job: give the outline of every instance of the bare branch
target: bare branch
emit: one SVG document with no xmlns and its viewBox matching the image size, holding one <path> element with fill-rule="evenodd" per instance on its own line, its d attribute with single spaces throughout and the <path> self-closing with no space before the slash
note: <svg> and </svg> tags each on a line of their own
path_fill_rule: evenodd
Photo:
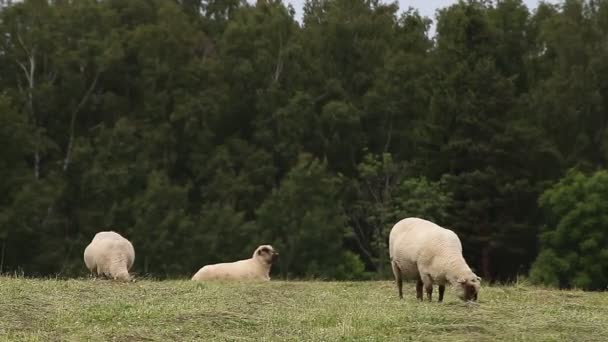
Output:
<svg viewBox="0 0 608 342">
<path fill-rule="evenodd" d="M 27 66 L 22 62 L 15 58 L 16 63 L 24 73 L 28 86 L 27 90 L 28 106 L 29 113 L 35 126 L 37 126 L 37 120 L 34 105 L 34 92 L 35 84 L 36 62 L 35 54 L 36 52 L 35 48 L 30 49 L 29 50 L 19 34 L 16 34 L 18 42 L 23 50 L 25 51 L 29 65 Z M 40 165 L 41 159 L 39 149 L 39 144 L 41 139 L 39 130 L 36 130 L 36 139 L 34 155 L 34 173 L 35 179 L 39 179 L 40 175 Z M 23 87 L 19 89 L 23 92 Z"/>
<path fill-rule="evenodd" d="M 279 34 L 279 48 L 276 65 L 274 77 L 274 82 L 278 82 L 283 67 L 282 52 L 283 49 L 282 36 L 283 35 Z"/>
<path fill-rule="evenodd" d="M 49 80 L 48 79 L 49 84 L 53 84 L 55 82 L 57 75 L 57 73 L 55 72 L 50 72 L 48 76 Z"/>
<path fill-rule="evenodd" d="M 23 71 L 25 76 L 29 83 L 29 74 L 27 69 L 25 65 L 17 60 L 16 59 L 16 63 Z"/>
<path fill-rule="evenodd" d="M 344 213 L 347 217 L 351 217 L 351 221 L 353 224 L 353 228 L 355 239 L 359 247 L 364 254 L 369 258 L 370 262 L 374 263 L 374 258 L 370 251 L 369 251 L 366 246 L 367 240 L 365 244 L 362 240 L 364 236 L 363 231 L 363 230 L 360 226 L 359 222 L 348 214 L 345 209 L 342 209 Z"/>
<path fill-rule="evenodd" d="M 374 190 L 373 190 L 371 185 L 369 181 L 366 180 L 365 183 L 367 187 L 369 192 L 372 196 L 376 202 L 377 203 L 382 203 L 382 202 L 376 194 Z"/>
<path fill-rule="evenodd" d="M 72 112 L 70 126 L 70 135 L 68 145 L 66 150 L 66 154 L 63 165 L 63 169 L 64 173 L 68 169 L 71 157 L 71 154 L 73 147 L 75 132 L 75 126 L 77 117 L 81 109 L 87 101 L 95 87 L 99 78 L 100 72 L 98 71 L 95 76 L 89 87 L 77 105 Z"/>
<path fill-rule="evenodd" d="M 16 33 L 17 40 L 22 49 L 25 51 L 28 56 L 30 56 L 31 55 L 29 50 L 26 46 L 26 45 L 23 41 L 19 33 Z"/>
<path fill-rule="evenodd" d="M 39 151 L 38 150 L 38 140 L 36 143 L 36 149 L 34 157 L 35 161 L 34 170 L 35 179 L 38 180 L 40 177 L 40 164 L 41 160 Z M 36 135 L 39 137 L 39 134 Z"/>
<path fill-rule="evenodd" d="M 392 135 L 393 129 L 393 121 L 390 117 L 389 130 L 388 128 L 387 138 L 385 143 L 384 150 L 385 153 L 388 152 L 391 142 Z M 390 116 L 392 117 L 392 115 Z"/>
<path fill-rule="evenodd" d="M 355 229 L 355 234 L 356 240 L 362 252 L 368 257 L 371 262 L 374 262 L 374 258 L 370 251 L 368 250 L 362 240 L 363 236 L 363 232 L 361 227 L 359 223 L 355 223 L 354 226 L 358 226 Z"/>
<path fill-rule="evenodd" d="M 35 55 L 30 55 L 29 59 L 30 65 L 29 73 L 30 77 L 31 88 L 33 89 L 35 85 L 35 78 L 34 78 L 36 67 Z"/>
</svg>

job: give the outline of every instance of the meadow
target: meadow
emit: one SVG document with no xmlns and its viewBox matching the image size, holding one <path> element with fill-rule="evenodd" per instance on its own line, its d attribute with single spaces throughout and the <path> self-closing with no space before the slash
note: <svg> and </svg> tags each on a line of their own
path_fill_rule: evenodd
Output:
<svg viewBox="0 0 608 342">
<path fill-rule="evenodd" d="M 160 281 L 146 280 L 129 283 L 84 279 L 71 280 L 0 277 L 0 341 L 299 341 L 586 341 L 605 341 L 608 334 L 608 297 L 605 293 L 544 289 L 522 284 L 483 287 L 478 304 L 466 304 L 457 299 L 448 286 L 444 303 L 416 302 L 413 283 L 406 283 L 406 299 L 398 301 L 393 283 L 389 281 L 357 282 L 275 281 L 265 284 L 199 283 L 183 280 Z"/>
</svg>

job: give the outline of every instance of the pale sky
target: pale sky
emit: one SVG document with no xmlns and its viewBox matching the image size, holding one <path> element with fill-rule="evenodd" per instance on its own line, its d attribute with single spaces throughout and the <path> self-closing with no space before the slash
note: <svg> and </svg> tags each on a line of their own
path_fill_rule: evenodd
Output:
<svg viewBox="0 0 608 342">
<path fill-rule="evenodd" d="M 434 17 L 436 9 L 445 7 L 457 2 L 457 0 L 398 0 L 399 6 L 402 11 L 410 7 L 418 9 L 421 15 L 428 17 L 434 20 Z M 296 11 L 296 19 L 300 20 L 302 13 L 302 8 L 305 0 L 283 0 L 287 3 L 291 3 Z M 536 0 L 524 0 L 524 2 L 529 9 L 533 9 L 542 1 Z M 554 3 L 562 2 L 557 0 L 547 0 L 543 2 Z M 392 2 L 392 0 L 385 1 L 383 2 Z"/>
<path fill-rule="evenodd" d="M 435 28 L 435 13 L 437 9 L 445 7 L 458 2 L 457 0 L 398 0 L 400 11 L 405 10 L 410 7 L 417 9 L 422 16 L 428 17 L 433 20 L 433 22 L 429 34 L 433 37 Z M 302 14 L 302 8 L 305 0 L 284 0 L 284 3 L 288 4 L 292 4 L 296 12 L 296 20 L 300 21 Z M 531 10 L 534 10 L 540 2 L 553 3 L 551 4 L 561 3 L 561 0 L 524 0 L 525 5 Z M 384 0 L 385 3 L 393 2 L 395 0 Z M 249 0 L 250 4 L 256 0 Z"/>
</svg>

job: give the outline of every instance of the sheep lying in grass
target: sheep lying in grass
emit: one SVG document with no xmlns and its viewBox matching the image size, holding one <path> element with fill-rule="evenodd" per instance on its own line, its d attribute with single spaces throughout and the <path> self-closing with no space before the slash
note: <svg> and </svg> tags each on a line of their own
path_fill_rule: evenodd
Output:
<svg viewBox="0 0 608 342">
<path fill-rule="evenodd" d="M 418 218 L 406 218 L 394 225 L 389 235 L 389 251 L 392 268 L 398 289 L 399 297 L 403 299 L 402 284 L 404 278 L 417 279 L 416 294 L 418 299 L 422 301 L 423 295 L 422 290 L 424 285 L 429 302 L 431 300 L 434 283 L 439 286 L 439 303 L 443 300 L 446 282 L 453 284 L 459 298 L 466 301 L 477 301 L 481 278 L 473 273 L 462 256 L 462 247 L 459 238 L 453 231 L 441 227 L 429 221 Z"/>
<path fill-rule="evenodd" d="M 119 234 L 113 231 L 103 231 L 97 233 L 89 245 L 85 248 L 84 255 L 84 260 L 87 268 L 96 276 L 106 276 L 112 279 L 117 280 L 129 281 L 131 278 L 128 272 L 134 263 L 135 257 L 134 249 L 131 243 Z"/>
<path fill-rule="evenodd" d="M 271 280 L 269 275 L 272 264 L 277 260 L 279 254 L 275 251 L 273 247 L 269 245 L 261 245 L 256 249 L 251 258 L 229 263 L 222 263 L 203 266 L 191 279 L 196 281 L 207 280 L 246 280 L 267 281 Z"/>
</svg>

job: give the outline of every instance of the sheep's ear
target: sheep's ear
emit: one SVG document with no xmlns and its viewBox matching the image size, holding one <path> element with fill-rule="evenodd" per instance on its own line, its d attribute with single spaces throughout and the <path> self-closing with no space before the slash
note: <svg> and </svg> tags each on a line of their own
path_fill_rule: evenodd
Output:
<svg viewBox="0 0 608 342">
<path fill-rule="evenodd" d="M 478 276 L 476 276 L 476 279 L 481 282 L 482 280 L 482 278 Z"/>
<path fill-rule="evenodd" d="M 257 251 L 257 254 L 260 255 L 262 254 L 262 250 L 261 249 Z"/>
</svg>

